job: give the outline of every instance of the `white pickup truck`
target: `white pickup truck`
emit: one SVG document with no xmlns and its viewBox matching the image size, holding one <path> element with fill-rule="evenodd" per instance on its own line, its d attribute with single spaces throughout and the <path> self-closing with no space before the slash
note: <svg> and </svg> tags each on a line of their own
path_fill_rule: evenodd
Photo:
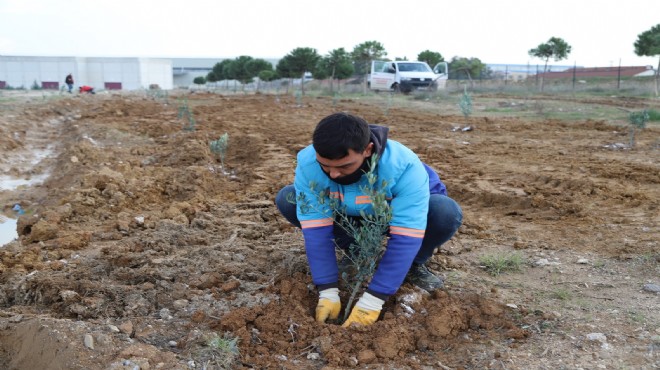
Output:
<svg viewBox="0 0 660 370">
<path fill-rule="evenodd" d="M 391 91 L 407 93 L 417 89 L 439 90 L 445 88 L 448 75 L 448 66 L 446 62 L 440 62 L 432 70 L 426 62 L 414 61 L 391 61 L 373 60 L 371 67 L 371 72 L 369 78 L 369 85 L 370 89 L 378 91 Z"/>
</svg>

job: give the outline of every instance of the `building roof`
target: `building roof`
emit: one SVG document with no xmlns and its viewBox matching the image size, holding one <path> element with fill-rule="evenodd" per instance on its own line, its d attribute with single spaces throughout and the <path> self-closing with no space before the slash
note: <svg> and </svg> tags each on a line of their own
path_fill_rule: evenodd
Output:
<svg viewBox="0 0 660 370">
<path fill-rule="evenodd" d="M 226 59 L 236 59 L 233 57 L 230 58 L 226 57 L 219 57 L 217 58 L 171 58 L 173 66 L 173 68 L 185 69 L 190 70 L 208 69 L 208 70 L 212 69 L 214 65 Z M 263 59 L 271 63 L 274 67 L 280 59 L 258 58 Z"/>
<path fill-rule="evenodd" d="M 539 73 L 539 76 L 546 78 L 570 78 L 575 77 L 579 78 L 596 77 L 608 77 L 627 76 L 629 77 L 642 75 L 642 74 L 646 75 L 649 71 L 653 71 L 653 66 L 624 66 L 616 67 L 603 67 L 581 68 L 571 68 L 564 71 L 558 72 Z"/>
</svg>

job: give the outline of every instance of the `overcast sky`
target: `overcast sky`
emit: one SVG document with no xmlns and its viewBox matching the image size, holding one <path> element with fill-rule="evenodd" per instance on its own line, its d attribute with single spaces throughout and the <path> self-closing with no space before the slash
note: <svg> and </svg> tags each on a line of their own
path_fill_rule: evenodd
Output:
<svg viewBox="0 0 660 370">
<path fill-rule="evenodd" d="M 660 0 L 556 0 L 552 1 L 494 0 L 411 0 L 340 0 L 326 1 L 304 0 L 111 0 L 0 0 L 0 55 L 53 56 L 199 57 L 228 58 L 246 55 L 256 58 L 280 58 L 298 47 L 312 47 L 321 55 L 340 47 L 349 51 L 362 42 L 374 40 L 383 43 L 389 58 L 402 57 L 414 60 L 419 52 L 426 50 L 439 52 L 448 60 L 455 56 L 479 58 L 482 62 L 496 64 L 543 64 L 540 60 L 529 57 L 528 51 L 552 37 L 560 37 L 573 47 L 568 59 L 553 64 L 587 66 L 658 65 L 658 58 L 635 56 L 633 44 L 639 34 L 660 23 Z"/>
</svg>

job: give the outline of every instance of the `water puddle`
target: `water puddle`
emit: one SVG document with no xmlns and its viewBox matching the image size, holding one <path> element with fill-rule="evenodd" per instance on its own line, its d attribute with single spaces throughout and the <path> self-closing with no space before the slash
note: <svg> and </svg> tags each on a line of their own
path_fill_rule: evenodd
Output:
<svg viewBox="0 0 660 370">
<path fill-rule="evenodd" d="M 0 216 L 0 247 L 1 247 L 18 238 L 17 229 L 17 220 L 15 219 L 7 218 L 1 215 Z"/>
<path fill-rule="evenodd" d="M 36 176 L 33 176 L 29 179 L 17 179 L 12 177 L 6 176 L 0 176 L 0 191 L 6 190 L 11 191 L 15 190 L 21 186 L 31 186 L 40 184 L 44 182 L 48 178 L 49 174 L 41 174 Z"/>
</svg>

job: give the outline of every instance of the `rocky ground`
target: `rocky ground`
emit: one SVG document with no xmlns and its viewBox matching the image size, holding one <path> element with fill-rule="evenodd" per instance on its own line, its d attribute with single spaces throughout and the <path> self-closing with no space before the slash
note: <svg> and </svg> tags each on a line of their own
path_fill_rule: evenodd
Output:
<svg viewBox="0 0 660 370">
<path fill-rule="evenodd" d="M 0 96 L 0 208 L 2 225 L 16 225 L 17 239 L 0 247 L 0 368 L 13 369 L 379 369 L 660 369 L 660 232 L 660 128 L 653 124 L 638 135 L 636 147 L 628 149 L 628 127 L 607 117 L 569 121 L 488 114 L 489 107 L 515 106 L 520 111 L 527 109 L 515 96 L 475 95 L 476 114 L 465 119 L 452 104 L 383 95 L 345 99 L 251 95 L 223 96 L 209 93 L 56 95 L 4 92 Z M 409 146 L 437 170 L 464 212 L 464 226 L 432 259 L 429 267 L 446 278 L 446 289 L 430 294 L 405 284 L 387 303 L 380 321 L 369 327 L 344 329 L 335 324 L 317 324 L 312 317 L 317 296 L 308 273 L 301 234 L 279 215 L 272 201 L 278 189 L 292 181 L 296 151 L 309 144 L 313 127 L 323 116 L 345 110 L 391 128 L 390 137 Z M 607 98 L 571 99 L 541 98 L 585 109 L 604 106 L 626 109 L 660 108 L 659 100 Z M 208 145 L 226 132 L 230 140 L 223 165 Z M 518 270 L 495 273 L 488 260 L 519 261 Z"/>
</svg>

